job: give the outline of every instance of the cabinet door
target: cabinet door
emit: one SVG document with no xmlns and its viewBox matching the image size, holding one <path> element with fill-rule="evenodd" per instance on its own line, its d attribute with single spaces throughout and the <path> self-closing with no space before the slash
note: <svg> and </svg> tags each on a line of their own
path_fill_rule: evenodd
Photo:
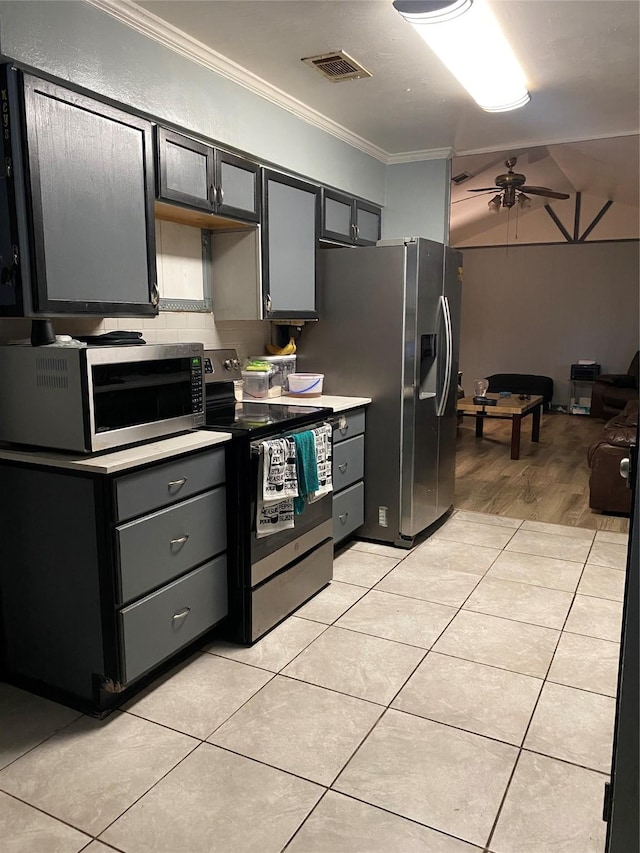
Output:
<svg viewBox="0 0 640 853">
<path fill-rule="evenodd" d="M 210 211 L 213 207 L 213 148 L 163 128 L 159 127 L 157 131 L 158 173 L 158 197 L 163 200 L 174 201 Z"/>
<path fill-rule="evenodd" d="M 344 243 L 353 244 L 355 237 L 355 230 L 353 226 L 353 198 L 324 188 L 322 188 L 322 214 L 321 237 L 327 239 Z"/>
<path fill-rule="evenodd" d="M 259 184 L 260 170 L 259 165 L 227 152 L 216 150 L 215 155 L 215 176 L 216 212 L 248 221 L 256 222 L 260 221 L 260 188 Z"/>
<path fill-rule="evenodd" d="M 380 239 L 381 229 L 381 208 L 375 206 L 362 201 L 356 200 L 354 213 L 355 215 L 355 233 L 356 237 L 355 242 L 358 245 L 373 245 Z"/>
<path fill-rule="evenodd" d="M 154 173 L 152 127 L 149 122 L 38 78 L 24 75 L 24 98 L 35 264 L 34 311 L 48 314 L 141 315 L 157 313 L 154 216 Z"/>
<path fill-rule="evenodd" d="M 317 187 L 286 175 L 264 169 L 263 176 L 263 208 L 266 218 L 263 224 L 263 282 L 264 314 L 266 319 L 314 319 L 318 316 L 316 308 L 316 264 L 319 233 L 319 195 Z"/>
</svg>

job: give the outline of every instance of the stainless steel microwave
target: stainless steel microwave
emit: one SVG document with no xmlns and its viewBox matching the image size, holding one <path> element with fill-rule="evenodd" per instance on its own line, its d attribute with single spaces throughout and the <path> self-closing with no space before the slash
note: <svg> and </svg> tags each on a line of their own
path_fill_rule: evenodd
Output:
<svg viewBox="0 0 640 853">
<path fill-rule="evenodd" d="M 92 453 L 159 438 L 196 428 L 204 423 L 203 364 L 203 346 L 197 343 L 71 347 L 9 345 L 0 347 L 0 441 L 85 453 Z"/>
</svg>

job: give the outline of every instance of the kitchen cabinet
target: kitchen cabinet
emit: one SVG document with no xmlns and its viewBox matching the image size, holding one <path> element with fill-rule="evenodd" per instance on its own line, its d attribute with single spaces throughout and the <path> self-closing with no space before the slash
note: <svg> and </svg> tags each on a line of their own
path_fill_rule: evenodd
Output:
<svg viewBox="0 0 640 853">
<path fill-rule="evenodd" d="M 92 713 L 102 713 L 127 698 L 144 678 L 222 620 L 228 612 L 226 537 L 225 449 L 210 447 L 114 474 L 54 467 L 47 461 L 26 463 L 0 458 L 3 491 L 0 497 L 0 526 L 16 533 L 0 540 L 0 588 L 4 651 L 1 675 L 17 684 L 30 687 Z"/>
<path fill-rule="evenodd" d="M 374 205 L 327 188 L 322 188 L 322 213 L 321 238 L 329 241 L 347 245 L 374 245 L 380 239 L 381 227 L 381 208 Z"/>
<path fill-rule="evenodd" d="M 319 234 L 319 191 L 318 187 L 288 175 L 264 169 L 262 186 L 264 220 L 262 230 L 262 290 L 264 319 L 317 319 L 316 278 L 317 257 Z"/>
<path fill-rule="evenodd" d="M 0 68 L 0 92 L 4 122 L 0 153 L 6 174 L 0 184 L 0 316 L 50 316 L 74 314 L 101 316 L 151 316 L 157 313 L 158 298 L 155 260 L 153 135 L 151 122 L 81 94 L 5 65 Z"/>
<path fill-rule="evenodd" d="M 333 534 L 334 544 L 340 543 L 357 530 L 364 522 L 364 453 L 365 409 L 360 408 L 334 417 L 333 442 Z"/>
<path fill-rule="evenodd" d="M 167 202 L 175 202 L 212 213 L 236 218 L 243 221 L 260 222 L 260 169 L 259 165 L 241 157 L 159 126 L 156 132 L 158 171 L 158 199 Z"/>
</svg>

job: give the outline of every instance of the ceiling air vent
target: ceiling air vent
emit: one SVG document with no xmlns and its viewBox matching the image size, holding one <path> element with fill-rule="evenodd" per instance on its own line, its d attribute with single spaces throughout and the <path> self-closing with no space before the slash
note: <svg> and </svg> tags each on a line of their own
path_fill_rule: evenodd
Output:
<svg viewBox="0 0 640 853">
<path fill-rule="evenodd" d="M 342 50 L 338 50 L 330 53 L 304 58 L 302 58 L 302 61 L 315 68 L 327 79 L 333 82 L 365 78 L 373 75 Z"/>
<path fill-rule="evenodd" d="M 457 175 L 451 178 L 451 181 L 455 184 L 460 184 L 467 180 L 471 177 L 470 173 L 466 172 L 462 172 Z"/>
</svg>

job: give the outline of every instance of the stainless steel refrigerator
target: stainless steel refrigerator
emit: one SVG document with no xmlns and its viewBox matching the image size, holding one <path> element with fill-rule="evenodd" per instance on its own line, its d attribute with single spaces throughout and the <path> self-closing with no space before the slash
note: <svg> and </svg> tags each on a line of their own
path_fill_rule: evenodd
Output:
<svg viewBox="0 0 640 853">
<path fill-rule="evenodd" d="M 320 251 L 319 322 L 305 325 L 299 344 L 297 370 L 323 372 L 325 394 L 368 396 L 374 401 L 367 410 L 365 440 L 365 522 L 356 535 L 409 548 L 418 534 L 438 521 L 451 507 L 454 499 L 457 382 L 461 295 L 461 254 L 423 237 L 378 242 L 371 248 L 327 248 Z"/>
</svg>

